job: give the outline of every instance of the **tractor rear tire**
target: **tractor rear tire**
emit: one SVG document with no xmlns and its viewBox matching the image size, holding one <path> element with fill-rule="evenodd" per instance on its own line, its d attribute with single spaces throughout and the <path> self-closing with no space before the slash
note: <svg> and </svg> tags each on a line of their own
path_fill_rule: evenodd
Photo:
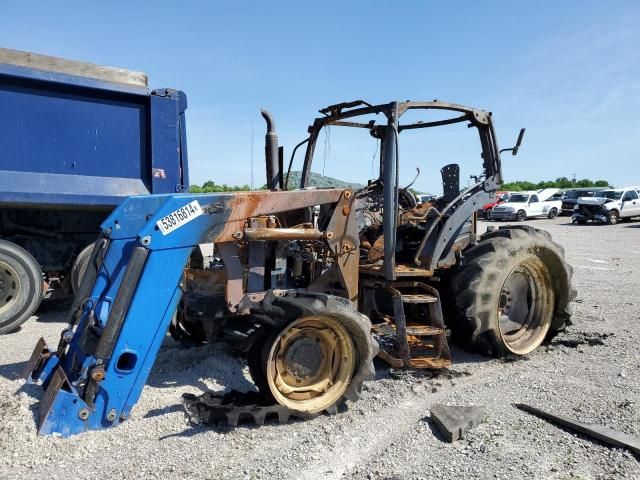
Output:
<svg viewBox="0 0 640 480">
<path fill-rule="evenodd" d="M 370 333 L 371 325 L 370 320 L 355 309 L 349 301 L 329 295 L 304 292 L 287 292 L 280 297 L 269 292 L 259 308 L 251 310 L 255 319 L 268 318 L 267 323 L 262 325 L 255 334 L 247 357 L 250 373 L 256 386 L 265 398 L 295 411 L 314 414 L 324 411 L 334 415 L 346 400 L 354 402 L 359 399 L 363 382 L 373 380 L 375 376 L 373 361 L 378 352 L 378 345 Z"/>
<path fill-rule="evenodd" d="M 43 277 L 39 264 L 31 254 L 21 247 L 9 241 L 0 240 L 0 334 L 8 333 L 16 330 L 34 314 L 43 299 Z"/>
<path fill-rule="evenodd" d="M 571 286 L 573 270 L 566 262 L 563 248 L 552 241 L 548 232 L 525 226 L 509 226 L 484 234 L 477 245 L 465 252 L 462 266 L 453 274 L 451 285 L 455 300 L 455 316 L 450 321 L 453 340 L 470 350 L 486 355 L 499 356 L 512 354 L 525 355 L 537 348 L 542 342 L 564 328 L 571 316 L 570 303 L 576 295 Z"/>
</svg>

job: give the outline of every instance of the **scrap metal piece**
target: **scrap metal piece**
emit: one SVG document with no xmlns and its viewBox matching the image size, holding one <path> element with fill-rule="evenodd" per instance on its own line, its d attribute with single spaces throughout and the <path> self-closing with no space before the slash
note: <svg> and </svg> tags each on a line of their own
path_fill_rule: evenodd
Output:
<svg viewBox="0 0 640 480">
<path fill-rule="evenodd" d="M 199 425 L 213 425 L 222 422 L 234 427 L 243 421 L 252 421 L 257 425 L 261 426 L 270 418 L 277 418 L 280 424 L 287 423 L 291 417 L 309 419 L 318 415 L 290 409 L 282 405 L 266 402 L 263 396 L 259 393 L 254 391 L 246 392 L 231 391 L 223 395 L 215 392 L 206 392 L 199 396 L 188 393 L 182 394 L 182 402 L 185 412 L 192 423 Z"/>
<path fill-rule="evenodd" d="M 637 455 L 640 455 L 640 439 L 631 435 L 626 434 L 601 425 L 584 423 L 562 416 L 549 413 L 525 404 L 515 404 L 514 406 L 519 409 L 555 424 L 566 428 L 570 430 L 578 432 L 612 446 L 625 448 L 631 451 Z"/>
<path fill-rule="evenodd" d="M 476 426 L 484 422 L 487 413 L 483 407 L 469 406 L 453 406 L 437 404 L 430 409 L 431 418 L 447 441 L 451 443 L 459 439 L 464 438 L 467 431 Z"/>
</svg>

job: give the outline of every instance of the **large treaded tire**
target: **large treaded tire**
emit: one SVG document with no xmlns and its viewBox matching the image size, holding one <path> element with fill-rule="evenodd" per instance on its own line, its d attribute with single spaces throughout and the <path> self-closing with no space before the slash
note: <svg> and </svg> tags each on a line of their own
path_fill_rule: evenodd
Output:
<svg viewBox="0 0 640 480">
<path fill-rule="evenodd" d="M 39 264 L 31 254 L 20 246 L 8 241 L 0 240 L 0 268 L 5 268 L 2 277 L 7 284 L 5 288 L 9 288 L 9 282 L 14 285 L 13 289 L 16 294 L 10 298 L 7 294 L 2 296 L 0 307 L 0 334 L 8 333 L 17 329 L 35 313 L 43 297 L 43 278 Z"/>
<path fill-rule="evenodd" d="M 258 390 L 268 399 L 276 403 L 267 383 L 265 372 L 267 352 L 270 348 L 273 340 L 284 327 L 298 318 L 315 315 L 328 315 L 340 320 L 351 336 L 358 358 L 357 364 L 350 383 L 340 399 L 325 409 L 328 414 L 335 414 L 340 406 L 347 400 L 355 403 L 360 397 L 363 382 L 375 379 L 375 369 L 373 361 L 378 352 L 378 345 L 371 333 L 371 323 L 368 317 L 360 313 L 348 300 L 330 295 L 303 291 L 286 291 L 283 296 L 276 295 L 270 290 L 258 308 L 251 309 L 254 318 L 263 325 L 253 336 L 253 342 L 247 358 L 250 373 Z"/>
<path fill-rule="evenodd" d="M 455 306 L 453 318 L 448 319 L 452 332 L 453 341 L 468 349 L 485 355 L 500 356 L 512 353 L 500 334 L 498 307 L 503 285 L 512 270 L 523 261 L 537 257 L 547 269 L 554 296 L 553 315 L 546 335 L 547 339 L 563 329 L 570 320 L 571 314 L 570 302 L 576 297 L 571 285 L 573 268 L 565 262 L 565 253 L 563 247 L 553 241 L 548 232 L 527 226 L 507 226 L 484 234 L 478 244 L 465 252 L 462 264 L 452 275 L 450 279 Z"/>
</svg>

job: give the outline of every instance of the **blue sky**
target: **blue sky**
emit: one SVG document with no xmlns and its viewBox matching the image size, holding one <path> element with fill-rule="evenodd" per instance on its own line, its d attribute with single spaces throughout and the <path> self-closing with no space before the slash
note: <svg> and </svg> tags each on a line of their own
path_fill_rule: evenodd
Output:
<svg viewBox="0 0 640 480">
<path fill-rule="evenodd" d="M 249 183 L 252 129 L 254 133 L 255 184 L 263 184 L 263 124 L 258 108 L 267 107 L 275 116 L 280 139 L 287 152 L 303 137 L 318 108 L 341 101 L 361 98 L 379 104 L 395 99 L 431 100 L 435 98 L 492 110 L 501 147 L 511 146 L 521 126 L 528 128 L 520 155 L 503 157 L 506 180 L 538 180 L 567 176 L 607 179 L 615 185 L 640 184 L 640 1 L 437 2 L 341 1 L 309 2 L 167 2 L 13 1 L 0 0 L 0 46 L 146 71 L 152 86 L 184 89 L 189 99 L 187 126 L 192 183 L 201 183 L 208 179 L 231 184 Z M 464 128 L 431 133 L 422 138 L 409 138 L 401 144 L 402 180 L 408 183 L 418 165 L 423 171 L 415 186 L 424 191 L 440 191 L 437 170 L 450 160 L 463 164 L 463 180 L 479 170 L 478 145 Z M 350 139 L 333 130 L 320 144 L 315 170 L 361 182 L 372 176 L 370 163 L 376 147 L 370 138 L 362 137 Z"/>
</svg>

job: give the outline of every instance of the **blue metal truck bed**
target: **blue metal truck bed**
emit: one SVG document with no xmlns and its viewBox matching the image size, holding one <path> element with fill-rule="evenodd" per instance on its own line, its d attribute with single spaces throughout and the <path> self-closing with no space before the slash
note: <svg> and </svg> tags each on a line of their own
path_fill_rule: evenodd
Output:
<svg viewBox="0 0 640 480">
<path fill-rule="evenodd" d="M 29 262 L 37 264 L 42 273 L 45 295 L 70 293 L 71 272 L 79 252 L 94 239 L 101 223 L 115 206 L 128 196 L 152 193 L 173 193 L 185 191 L 188 186 L 188 175 L 185 122 L 186 97 L 183 92 L 171 89 L 149 90 L 146 74 L 6 49 L 0 49 L 0 266 L 9 264 L 8 274 L 0 275 L 0 332 L 17 327 L 37 300 L 39 287 L 29 288 L 34 303 L 23 297 L 29 282 Z"/>
</svg>

